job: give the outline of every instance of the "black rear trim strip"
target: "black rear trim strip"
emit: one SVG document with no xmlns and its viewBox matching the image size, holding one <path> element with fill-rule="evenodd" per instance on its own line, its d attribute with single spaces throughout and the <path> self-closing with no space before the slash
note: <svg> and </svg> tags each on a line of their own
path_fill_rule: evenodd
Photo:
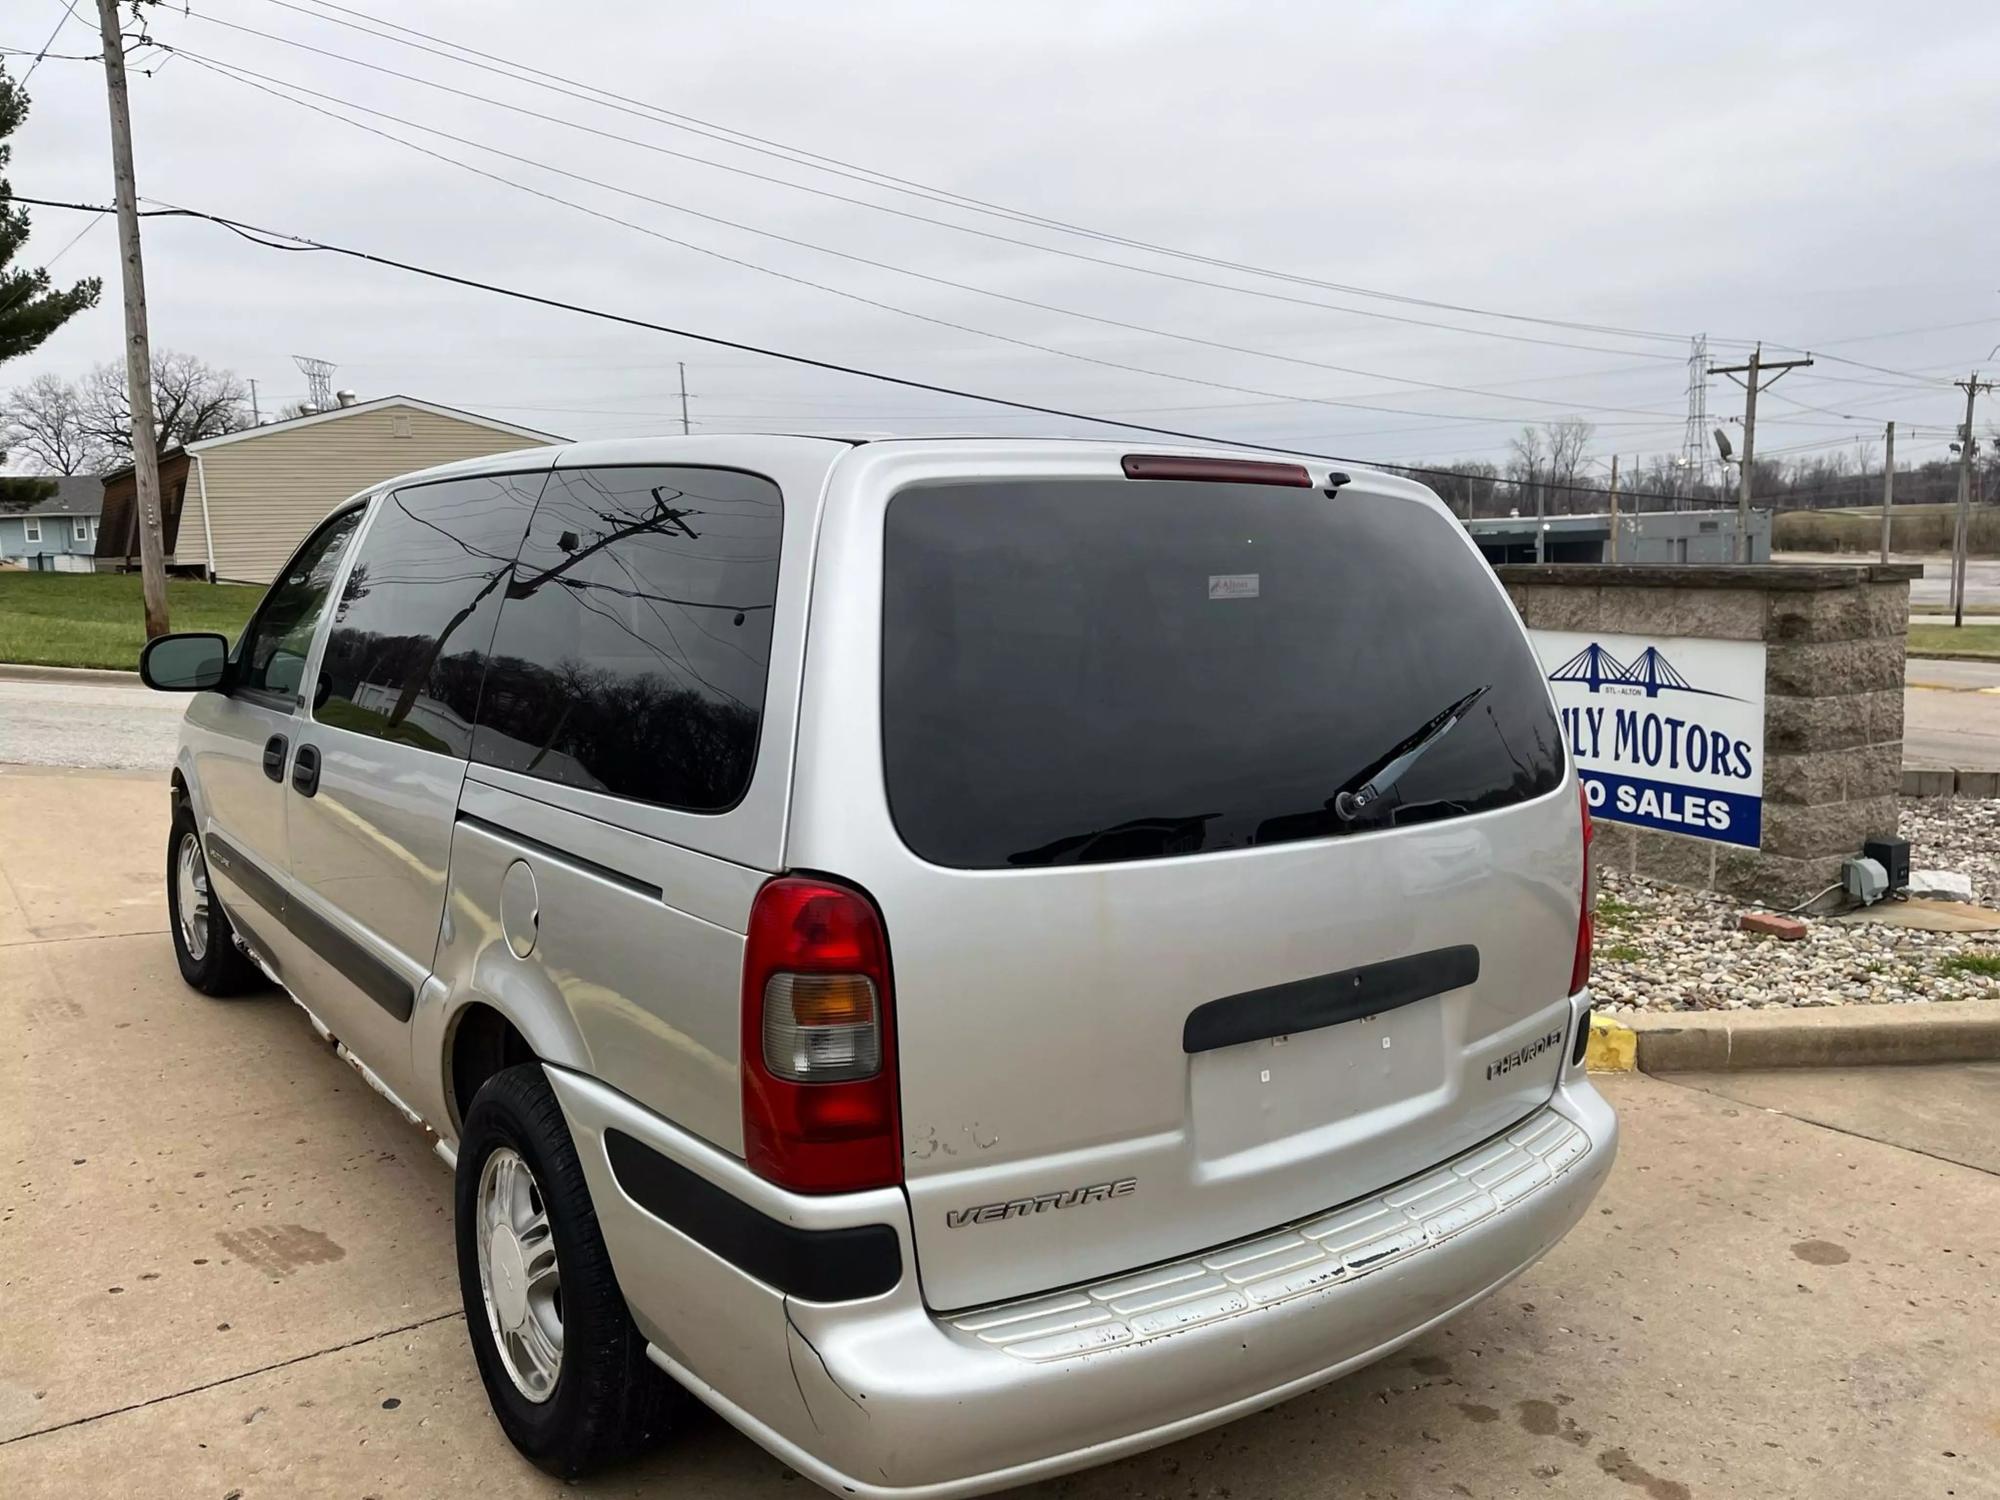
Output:
<svg viewBox="0 0 2000 1500">
<path fill-rule="evenodd" d="M 398 1021 L 407 1022 L 413 1013 L 416 991 L 397 971 L 316 912 L 286 897 L 282 888 L 260 867 L 221 836 L 211 833 L 206 838 L 208 860 L 310 948 Z"/>
<path fill-rule="evenodd" d="M 516 844 L 559 864 L 563 864 L 655 901 L 664 901 L 664 889 L 615 869 L 578 856 L 507 826 L 462 810 L 457 813 L 457 822 L 494 837 Z"/>
<path fill-rule="evenodd" d="M 1476 982 L 1480 972 L 1479 950 L 1473 945 L 1456 945 L 1235 995 L 1201 1004 L 1185 1018 L 1182 1049 L 1190 1054 L 1332 1026 L 1395 1009 Z"/>
<path fill-rule="evenodd" d="M 622 1131 L 607 1129 L 604 1136 L 607 1155 L 621 1191 L 644 1209 L 743 1271 L 785 1293 L 813 1301 L 836 1302 L 875 1296 L 894 1288 L 901 1278 L 902 1258 L 897 1230 L 885 1223 L 814 1231 L 781 1223 Z"/>
</svg>

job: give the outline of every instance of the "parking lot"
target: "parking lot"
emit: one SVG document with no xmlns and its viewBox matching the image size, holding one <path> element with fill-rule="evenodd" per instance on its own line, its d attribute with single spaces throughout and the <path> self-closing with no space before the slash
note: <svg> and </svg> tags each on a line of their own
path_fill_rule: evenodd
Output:
<svg viewBox="0 0 2000 1500">
<path fill-rule="evenodd" d="M 449 1229 L 449 1177 L 421 1137 L 318 1042 L 300 1012 L 277 994 L 219 1003 L 184 990 L 175 971 L 159 886 L 167 821 L 158 774 L 0 769 L 0 1015 L 11 1043 L 0 1056 L 0 1145 L 12 1172 L 0 1208 L 7 1332 L 0 1342 L 0 1495 L 344 1496 L 545 1495 L 565 1489 L 518 1460 L 488 1415 L 460 1325 Z M 1260 1416 L 1030 1493 L 1075 1496 L 1869 1496 L 2000 1494 L 2000 1065 L 1911 1070 L 1608 1081 L 1626 1130 L 1620 1164 L 1589 1218 L 1540 1266 L 1485 1305 L 1384 1362 Z M 637 1467 L 574 1489 L 582 1494 L 802 1495 L 809 1487 L 715 1418 L 695 1412 L 678 1442 Z"/>
</svg>

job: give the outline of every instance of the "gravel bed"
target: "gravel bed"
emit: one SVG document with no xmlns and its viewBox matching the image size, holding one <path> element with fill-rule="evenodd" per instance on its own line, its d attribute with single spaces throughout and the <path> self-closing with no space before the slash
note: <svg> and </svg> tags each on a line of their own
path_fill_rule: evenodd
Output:
<svg viewBox="0 0 2000 1500">
<path fill-rule="evenodd" d="M 1606 872 L 1601 882 L 1592 990 L 1594 1001 L 1610 1010 L 1698 1010 L 1850 1004 L 1896 1004 L 2000 997 L 2000 976 L 1959 967 L 1953 961 L 1982 956 L 2000 959 L 2000 934 L 1933 933 L 1873 923 L 1811 921 L 1804 941 L 1782 941 L 1737 930 L 1738 918 L 1756 906 L 1725 896 Z M 1901 832 L 1912 842 L 1912 867 L 1958 871 L 1972 876 L 1976 898 L 1983 904 L 2000 904 L 2000 801 L 1903 799 Z"/>
</svg>

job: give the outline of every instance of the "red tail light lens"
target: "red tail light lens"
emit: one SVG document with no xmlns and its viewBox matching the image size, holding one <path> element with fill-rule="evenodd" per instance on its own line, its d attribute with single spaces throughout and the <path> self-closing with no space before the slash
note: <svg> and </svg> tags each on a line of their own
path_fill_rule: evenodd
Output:
<svg viewBox="0 0 2000 1500">
<path fill-rule="evenodd" d="M 1591 852 L 1593 825 L 1586 790 L 1579 779 L 1579 795 L 1583 849 L 1583 861 L 1581 903 L 1570 987 L 1571 995 L 1581 991 L 1589 981 L 1594 941 L 1594 909 L 1596 894 L 1596 884 Z"/>
<path fill-rule="evenodd" d="M 845 1192 L 894 1185 L 902 1181 L 888 950 L 883 924 L 871 900 L 853 888 L 818 878 L 780 877 L 761 887 L 750 914 L 743 969 L 741 1055 L 746 1158 L 753 1172 L 781 1186 L 807 1193 Z"/>
</svg>

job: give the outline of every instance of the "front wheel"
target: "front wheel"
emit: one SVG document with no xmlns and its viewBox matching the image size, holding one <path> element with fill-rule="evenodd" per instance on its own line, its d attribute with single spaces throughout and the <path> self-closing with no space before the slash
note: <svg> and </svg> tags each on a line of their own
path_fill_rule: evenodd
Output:
<svg viewBox="0 0 2000 1500">
<path fill-rule="evenodd" d="M 455 1175 L 455 1223 L 462 1297 L 475 1358 L 492 1407 L 507 1437 L 525 1457 L 559 1478 L 577 1477 L 648 1447 L 667 1432 L 683 1394 L 645 1357 L 645 1341 L 630 1317 L 600 1234 L 580 1163 L 559 1106 L 538 1062 L 503 1069 L 481 1087 L 467 1116 Z"/>
<path fill-rule="evenodd" d="M 217 997 L 240 994 L 261 984 L 261 974 L 236 945 L 230 921 L 213 895 L 204 851 L 191 809 L 185 801 L 176 800 L 167 849 L 167 889 L 170 924 L 178 965 L 185 982 L 200 992 Z"/>
</svg>

